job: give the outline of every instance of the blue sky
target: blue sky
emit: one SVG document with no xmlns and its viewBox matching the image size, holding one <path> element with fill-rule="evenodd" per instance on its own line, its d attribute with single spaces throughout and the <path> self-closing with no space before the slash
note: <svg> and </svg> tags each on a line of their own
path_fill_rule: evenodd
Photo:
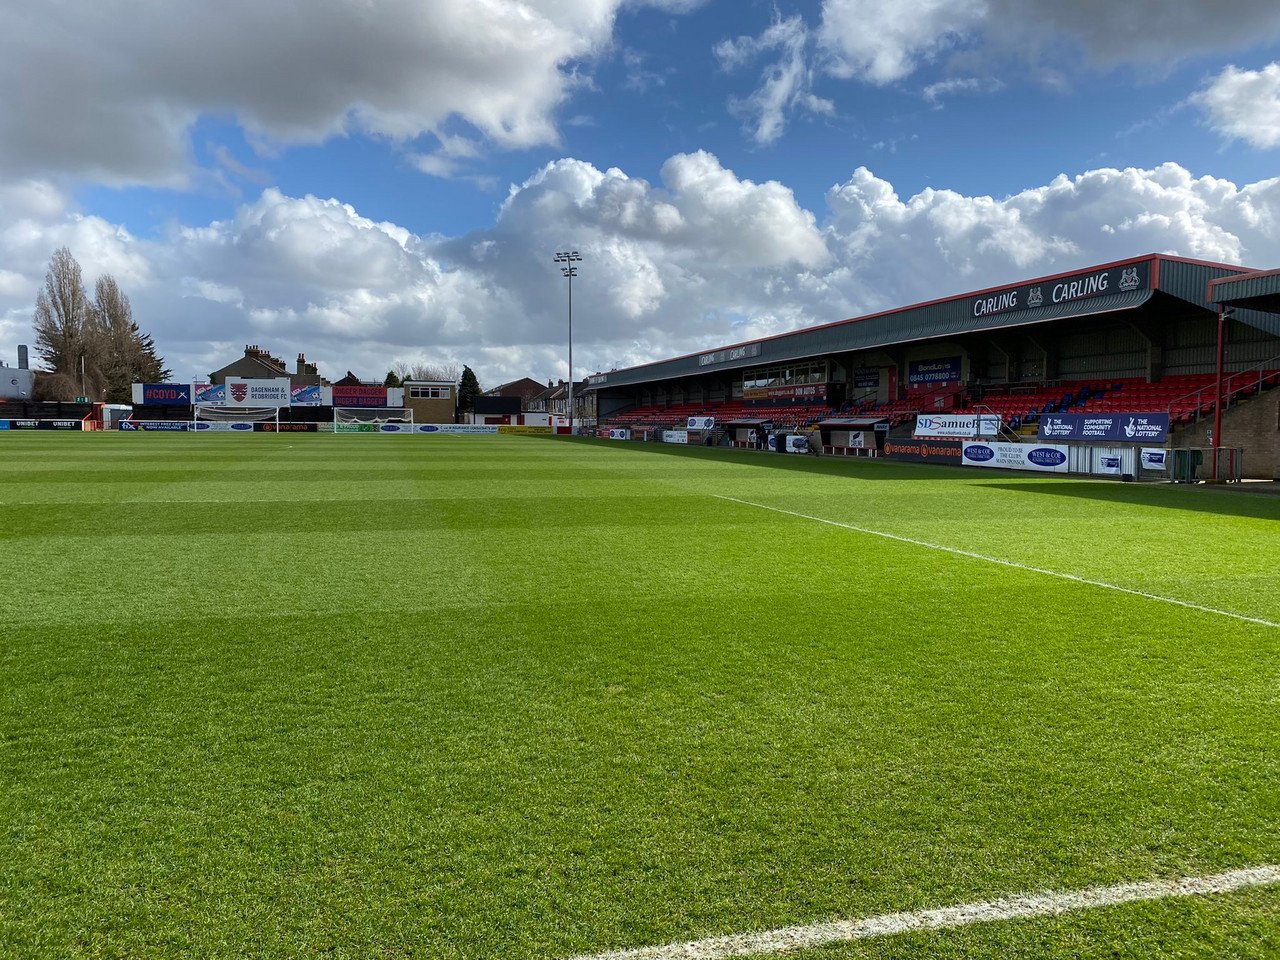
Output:
<svg viewBox="0 0 1280 960">
<path fill-rule="evenodd" d="M 1043 0 L 821 0 L 777 4 L 728 0 L 354 0 L 317 7 L 296 0 L 136 3 L 110 13 L 89 0 L 69 0 L 54 11 L 0 11 L 0 358 L 12 363 L 51 252 L 65 243 L 93 277 L 114 274 L 180 378 L 198 377 L 255 342 L 288 359 L 302 351 L 335 378 L 349 369 L 379 379 L 393 361 L 476 367 L 483 382 L 564 376 L 564 288 L 549 259 L 558 246 L 578 246 L 587 258 L 575 294 L 575 375 L 1155 249 L 1270 268 L 1280 260 L 1280 12 L 1273 2 L 1054 4 Z"/>
</svg>

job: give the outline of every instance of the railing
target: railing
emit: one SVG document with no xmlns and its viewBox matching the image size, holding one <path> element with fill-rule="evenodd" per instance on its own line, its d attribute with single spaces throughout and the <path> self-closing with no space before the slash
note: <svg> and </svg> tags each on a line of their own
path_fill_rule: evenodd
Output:
<svg viewBox="0 0 1280 960">
<path fill-rule="evenodd" d="M 1223 403 L 1228 405 L 1256 384 L 1256 389 L 1251 392 L 1260 392 L 1267 387 L 1267 379 L 1277 376 L 1276 372 L 1280 367 L 1280 354 L 1262 362 L 1254 367 L 1223 377 Z M 1217 401 L 1217 384 L 1213 383 L 1174 399 L 1169 405 L 1168 410 L 1171 423 L 1174 419 L 1174 410 L 1194 398 L 1191 423 L 1198 423 L 1202 415 L 1212 411 Z"/>
</svg>

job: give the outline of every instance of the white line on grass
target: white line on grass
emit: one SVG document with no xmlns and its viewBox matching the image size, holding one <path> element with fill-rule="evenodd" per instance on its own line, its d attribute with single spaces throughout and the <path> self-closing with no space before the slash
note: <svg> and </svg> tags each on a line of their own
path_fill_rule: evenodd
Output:
<svg viewBox="0 0 1280 960">
<path fill-rule="evenodd" d="M 655 946 L 612 951 L 591 955 L 580 955 L 573 960 L 720 960 L 726 958 L 779 953 L 852 941 L 892 936 L 908 932 L 947 929 L 988 922 L 1051 916 L 1130 903 L 1227 893 L 1239 890 L 1280 884 L 1280 865 L 1267 865 L 1206 876 L 1139 882 L 1078 890 L 1029 894 L 936 909 L 878 915 L 858 920 L 839 920 Z"/>
<path fill-rule="evenodd" d="M 869 535 L 1044 575 L 1140 597 L 1273 628 L 1280 628 L 1280 623 L 1235 612 L 1201 605 L 1169 597 L 1149 593 L 1105 582 L 989 556 L 829 519 L 805 514 L 759 503 L 721 495 L 715 495 L 717 499 L 728 501 Z"/>
</svg>

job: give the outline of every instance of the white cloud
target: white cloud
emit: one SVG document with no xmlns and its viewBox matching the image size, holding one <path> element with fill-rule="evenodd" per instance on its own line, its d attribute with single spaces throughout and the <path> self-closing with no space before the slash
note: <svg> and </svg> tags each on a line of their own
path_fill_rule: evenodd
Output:
<svg viewBox="0 0 1280 960">
<path fill-rule="evenodd" d="M 922 62 L 935 58 L 941 51 L 961 41 L 979 26 L 987 14 L 987 3 L 980 0 L 824 0 L 818 38 L 829 59 L 827 70 L 837 77 L 855 77 L 880 86 L 909 76 Z"/>
<path fill-rule="evenodd" d="M 607 50 L 621 0 L 412 0 L 341 0 L 303 5 L 287 0 L 169 0 L 165 2 L 65 0 L 55 4 L 4 4 L 0 17 L 0 171 L 14 176 L 68 173 L 109 183 L 184 184 L 189 176 L 189 131 L 200 114 L 233 114 L 256 143 L 316 142 L 347 132 L 365 132 L 401 141 L 436 132 L 446 120 L 457 116 L 500 147 L 556 143 L 555 111 L 576 81 L 573 65 Z M 631 0 L 631 4 L 684 13 L 698 4 L 684 0 Z"/>
<path fill-rule="evenodd" d="M 99 218 L 85 216 L 48 184 L 27 181 L 0 187 L 0 355 L 12 363 L 16 342 L 29 342 L 32 304 L 52 251 L 65 242 L 81 260 L 88 280 L 112 271 L 134 301 L 135 313 L 180 377 L 200 376 L 238 355 L 244 343 L 258 343 L 287 358 L 302 351 L 332 377 L 348 370 L 379 379 L 393 359 L 408 356 L 475 367 L 484 383 L 565 375 L 566 289 L 551 257 L 567 244 L 585 255 L 573 292 L 577 373 L 659 358 L 1041 274 L 1154 251 L 1261 266 L 1280 265 L 1280 178 L 1241 186 L 1168 164 L 1152 169 L 1096 169 L 999 199 L 931 189 L 906 198 L 864 167 L 830 190 L 820 216 L 799 206 L 787 186 L 741 179 L 708 153 L 674 155 L 663 165 L 660 185 L 568 158 L 547 165 L 510 191 L 492 225 L 461 237 L 428 237 L 364 217 L 348 204 L 266 190 L 225 221 L 176 228 L 158 240 L 141 239 Z"/>
<path fill-rule="evenodd" d="M 942 100 L 947 97 L 959 95 L 966 95 L 996 92 L 1004 88 L 1004 84 L 998 80 L 968 77 L 966 78 L 954 78 L 927 85 L 922 91 L 923 98 L 937 108 L 941 108 Z"/>
<path fill-rule="evenodd" d="M 922 95 L 937 107 L 943 96 L 994 92 L 1005 87 L 999 71 L 1017 70 L 1041 85 L 1063 89 L 1081 69 L 1109 69 L 1124 64 L 1160 71 L 1191 57 L 1248 47 L 1280 37 L 1280 7 L 1271 0 L 1225 0 L 1211 5 L 1193 0 L 1141 0 L 1120 4 L 1105 0 L 896 0 L 823 0 L 819 23 L 812 28 L 799 16 L 776 21 L 759 36 L 742 36 L 716 44 L 714 51 L 724 70 L 738 69 L 768 51 L 777 53 L 751 96 L 733 101 L 730 107 L 753 118 L 752 137 L 759 143 L 772 143 L 783 133 L 789 116 L 801 111 L 834 112 L 833 102 L 812 95 L 815 77 L 828 76 L 882 86 L 907 80 L 927 64 L 944 60 L 952 71 L 971 72 L 980 64 L 986 78 L 960 77 L 927 85 Z M 1266 105 L 1271 81 L 1264 75 L 1251 78 L 1250 95 Z M 1230 124 L 1232 107 L 1214 99 L 1215 114 Z M 1232 77 L 1236 87 L 1245 86 L 1245 77 Z"/>
<path fill-rule="evenodd" d="M 1272 63 L 1257 71 L 1242 70 L 1230 65 L 1192 97 L 1192 101 L 1205 111 L 1210 126 L 1228 138 L 1242 140 L 1260 148 L 1280 147 L 1280 63 Z"/>
<path fill-rule="evenodd" d="M 748 98 L 731 101 L 731 110 L 752 120 L 751 132 L 756 142 L 763 145 L 775 142 L 784 132 L 788 114 L 804 111 L 826 115 L 834 114 L 834 103 L 813 94 L 814 72 L 808 61 L 809 32 L 800 16 L 777 20 L 758 37 L 743 36 L 717 44 L 713 50 L 723 69 L 735 71 L 766 53 L 777 52 L 777 59 L 764 69 L 759 86 Z"/>
</svg>

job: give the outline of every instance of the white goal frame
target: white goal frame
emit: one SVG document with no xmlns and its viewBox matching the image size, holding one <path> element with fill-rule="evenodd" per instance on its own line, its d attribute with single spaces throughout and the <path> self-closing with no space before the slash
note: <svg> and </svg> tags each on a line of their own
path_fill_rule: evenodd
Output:
<svg viewBox="0 0 1280 960">
<path fill-rule="evenodd" d="M 409 407 L 344 407 L 334 406 L 333 411 L 333 430 L 334 434 L 367 433 L 381 433 L 381 425 L 391 423 L 414 425 L 414 410 Z"/>
</svg>

